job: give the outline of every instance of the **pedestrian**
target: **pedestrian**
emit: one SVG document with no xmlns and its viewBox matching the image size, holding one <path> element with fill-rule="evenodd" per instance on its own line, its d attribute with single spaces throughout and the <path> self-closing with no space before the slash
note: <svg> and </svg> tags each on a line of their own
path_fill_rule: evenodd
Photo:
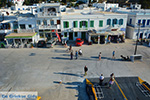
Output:
<svg viewBox="0 0 150 100">
<path fill-rule="evenodd" d="M 104 77 L 102 73 L 99 79 L 99 84 L 102 85 L 103 85 L 103 83 Z"/>
<path fill-rule="evenodd" d="M 78 51 L 80 56 L 82 56 L 82 50 L 80 48 L 79 51 Z"/>
<path fill-rule="evenodd" d="M 71 44 L 69 50 L 72 51 L 72 46 Z"/>
<path fill-rule="evenodd" d="M 112 54 L 112 59 L 115 59 L 115 51 L 113 51 Z"/>
<path fill-rule="evenodd" d="M 70 53 L 71 59 L 72 61 L 73 58 L 73 52 Z"/>
<path fill-rule="evenodd" d="M 78 58 L 78 52 L 77 50 L 75 54 L 76 58 L 77 60 Z"/>
<path fill-rule="evenodd" d="M 114 73 L 113 72 L 110 76 L 109 84 L 109 88 L 112 88 L 110 87 L 114 84 L 115 78 Z"/>
<path fill-rule="evenodd" d="M 99 54 L 99 62 L 101 59 L 101 51 Z"/>
<path fill-rule="evenodd" d="M 86 65 L 85 64 L 84 71 L 85 72 L 84 76 L 88 75 L 87 74 L 88 69 Z"/>
</svg>

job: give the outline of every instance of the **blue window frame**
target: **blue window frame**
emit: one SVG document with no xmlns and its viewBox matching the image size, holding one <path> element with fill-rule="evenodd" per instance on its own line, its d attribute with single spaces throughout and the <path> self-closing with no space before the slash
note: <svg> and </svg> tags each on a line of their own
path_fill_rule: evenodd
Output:
<svg viewBox="0 0 150 100">
<path fill-rule="evenodd" d="M 123 19 L 120 19 L 119 21 L 119 25 L 123 25 Z"/>
<path fill-rule="evenodd" d="M 132 24 L 132 20 L 131 18 L 129 24 Z"/>
<path fill-rule="evenodd" d="M 111 25 L 111 19 L 107 19 L 107 25 Z"/>
<path fill-rule="evenodd" d="M 141 22 L 141 20 L 138 20 L 138 24 L 142 23 Z"/>
<path fill-rule="evenodd" d="M 142 27 L 145 27 L 145 22 L 146 22 L 145 18 L 142 22 Z"/>
<path fill-rule="evenodd" d="M 147 25 L 150 25 L 150 19 L 148 20 L 147 21 Z"/>
<path fill-rule="evenodd" d="M 112 27 L 113 25 L 113 28 L 116 23 L 117 25 L 117 19 L 113 19 Z"/>
</svg>

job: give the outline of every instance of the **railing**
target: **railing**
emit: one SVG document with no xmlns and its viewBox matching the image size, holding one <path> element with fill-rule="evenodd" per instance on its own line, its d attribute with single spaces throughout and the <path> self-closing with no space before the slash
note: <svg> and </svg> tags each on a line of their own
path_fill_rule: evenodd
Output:
<svg viewBox="0 0 150 100">
<path fill-rule="evenodd" d="M 60 15 L 54 12 L 49 13 L 43 12 L 41 13 L 36 14 L 39 16 L 37 17 L 41 17 L 50 16 L 48 17 L 52 16 L 56 16 Z"/>
<path fill-rule="evenodd" d="M 39 25 L 39 29 L 53 29 L 57 28 L 57 25 L 47 26 L 49 25 Z"/>
<path fill-rule="evenodd" d="M 35 31 L 35 29 L 17 29 L 17 33 L 34 33 Z"/>
</svg>

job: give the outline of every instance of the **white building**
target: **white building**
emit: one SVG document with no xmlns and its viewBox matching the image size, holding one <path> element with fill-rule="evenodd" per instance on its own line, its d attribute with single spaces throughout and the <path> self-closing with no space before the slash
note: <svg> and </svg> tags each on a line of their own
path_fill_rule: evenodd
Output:
<svg viewBox="0 0 150 100">
<path fill-rule="evenodd" d="M 127 31 L 127 35 L 126 36 L 131 39 L 137 39 L 137 34 L 138 36 L 138 38 L 147 39 L 149 39 L 150 37 L 150 10 L 136 9 L 121 9 L 123 8 L 119 9 L 115 12 L 126 14 L 128 14 L 127 26 L 126 33 Z M 140 25 L 140 31 L 138 34 L 139 25 L 137 25 L 141 23 L 143 25 Z"/>
<path fill-rule="evenodd" d="M 102 3 L 94 3 L 93 6 L 94 7 L 101 9 L 103 11 L 111 10 L 112 9 L 120 7 L 119 6 L 119 4 L 115 3 L 108 3 L 104 2 Z"/>
<path fill-rule="evenodd" d="M 61 18 L 60 9 L 60 4 L 58 3 L 43 3 L 39 5 L 37 9 L 36 19 L 36 23 L 38 31 L 38 33 L 40 37 L 39 39 L 42 40 L 46 40 L 46 41 L 51 39 L 55 34 L 55 33 L 57 29 L 58 33 L 61 33 L 61 20 L 60 22 Z"/>
<path fill-rule="evenodd" d="M 116 36 L 113 38 L 119 38 L 117 37 L 121 35 L 123 36 L 125 35 L 126 23 L 127 19 L 127 15 L 125 14 L 120 14 L 109 12 L 104 12 L 88 8 L 88 9 L 79 10 L 75 10 L 73 9 L 70 11 L 62 12 L 61 23 L 62 39 L 72 40 L 75 41 L 77 37 L 78 38 L 84 39 L 86 41 L 90 42 L 92 38 L 93 42 L 94 42 L 94 39 L 97 39 L 97 42 L 100 43 L 106 42 L 109 36 Z M 92 33 L 94 34 L 91 34 Z M 123 37 L 122 38 L 123 40 Z"/>
</svg>

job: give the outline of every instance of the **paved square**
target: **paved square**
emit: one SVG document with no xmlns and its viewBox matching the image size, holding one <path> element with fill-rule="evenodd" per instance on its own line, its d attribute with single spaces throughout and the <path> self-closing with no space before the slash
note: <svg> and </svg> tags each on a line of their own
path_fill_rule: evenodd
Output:
<svg viewBox="0 0 150 100">
<path fill-rule="evenodd" d="M 70 60 L 70 53 L 66 53 L 66 48 L 60 45 L 57 45 L 53 48 L 47 49 L 47 48 L 19 49 L 0 49 L 0 91 L 34 91 L 36 90 L 42 98 L 41 100 L 77 100 L 79 97 L 79 100 L 87 100 L 86 94 L 85 96 L 83 91 L 77 91 L 81 90 L 83 81 L 86 78 L 91 78 L 95 77 L 95 78 L 99 77 L 102 72 L 105 77 L 109 77 L 112 72 L 118 77 L 122 76 L 126 77 L 137 76 L 141 77 L 144 80 L 150 83 L 150 48 L 142 45 L 138 45 L 138 49 L 137 54 L 143 54 L 143 62 L 137 61 L 133 63 L 133 62 L 122 61 L 120 57 L 121 54 L 125 56 L 129 56 L 134 53 L 135 43 L 128 39 L 126 43 L 98 45 L 99 44 L 89 45 L 84 45 L 81 47 L 72 46 L 75 54 L 75 50 L 79 50 L 81 48 L 83 51 L 83 56 L 76 60 Z M 87 77 L 83 77 L 84 72 L 83 69 L 86 64 L 89 69 Z M 112 59 L 112 50 L 116 50 L 116 59 Z M 99 52 L 102 52 L 102 57 L 101 61 L 98 61 L 98 56 Z M 59 84 L 59 80 L 62 80 L 62 84 Z"/>
</svg>

